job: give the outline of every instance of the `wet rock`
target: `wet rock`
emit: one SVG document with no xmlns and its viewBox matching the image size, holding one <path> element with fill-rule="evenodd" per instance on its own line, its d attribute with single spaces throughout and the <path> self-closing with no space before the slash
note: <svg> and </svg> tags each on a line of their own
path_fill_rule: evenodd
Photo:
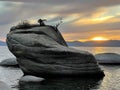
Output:
<svg viewBox="0 0 120 90">
<path fill-rule="evenodd" d="M 38 26 L 25 29 L 16 29 L 8 33 L 7 38 L 7 43 L 9 50 L 16 56 L 20 67 L 24 73 L 26 75 L 30 75 L 42 77 L 50 77 L 69 76 L 88 76 L 86 77 L 92 76 L 96 76 L 100 77 L 105 75 L 104 74 L 102 70 L 99 67 L 94 57 L 91 53 L 84 51 L 77 50 L 72 48 L 68 47 L 64 39 L 58 30 L 58 29 L 52 26 L 48 26 L 47 25 L 43 26 Z"/>
<path fill-rule="evenodd" d="M 115 53 L 102 53 L 100 54 L 96 54 L 95 57 L 98 62 L 102 64 L 120 64 L 120 55 Z"/>
<path fill-rule="evenodd" d="M 17 66 L 18 64 L 17 60 L 15 59 L 17 58 L 10 58 L 6 59 L 0 62 L 0 65 L 3 66 Z"/>
<path fill-rule="evenodd" d="M 44 81 L 44 78 L 36 77 L 37 76 L 25 75 L 27 76 L 23 76 L 20 80 L 21 83 L 36 83 Z"/>
<path fill-rule="evenodd" d="M 54 78 L 50 79 L 47 79 L 44 81 L 40 83 L 20 83 L 20 90 L 98 90 L 99 86 L 100 87 L 102 80 L 103 79 L 98 78 L 100 79 L 96 78 L 88 78 L 84 77 L 86 78 L 58 78 L 52 79 Z"/>
</svg>

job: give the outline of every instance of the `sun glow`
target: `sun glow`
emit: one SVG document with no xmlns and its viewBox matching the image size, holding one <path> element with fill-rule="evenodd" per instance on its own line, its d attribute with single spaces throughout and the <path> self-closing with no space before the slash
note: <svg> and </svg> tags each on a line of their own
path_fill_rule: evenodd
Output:
<svg viewBox="0 0 120 90">
<path fill-rule="evenodd" d="M 6 40 L 6 38 L 0 37 L 0 41 L 1 41 L 5 42 Z"/>
<path fill-rule="evenodd" d="M 90 40 L 97 41 L 101 41 L 110 40 L 104 37 L 94 37 Z"/>
<path fill-rule="evenodd" d="M 101 17 L 93 19 L 93 21 L 103 21 L 107 20 L 111 18 L 113 18 L 113 16 L 107 16 L 105 17 Z"/>
</svg>

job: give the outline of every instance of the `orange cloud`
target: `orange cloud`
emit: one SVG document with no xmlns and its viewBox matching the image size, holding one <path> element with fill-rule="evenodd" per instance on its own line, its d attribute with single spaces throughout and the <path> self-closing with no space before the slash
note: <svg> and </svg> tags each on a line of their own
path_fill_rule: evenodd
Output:
<svg viewBox="0 0 120 90">
<path fill-rule="evenodd" d="M 95 11 L 94 12 L 93 14 L 92 12 L 92 17 L 95 18 L 100 17 L 106 14 L 108 11 L 106 8 L 100 8 Z"/>
<path fill-rule="evenodd" d="M 99 37 L 100 36 L 107 40 L 119 40 L 120 38 L 119 33 L 120 35 L 120 30 L 116 30 L 108 31 L 110 30 L 107 30 L 103 31 L 95 31 L 87 32 L 73 33 L 63 33 L 63 37 L 64 37 L 66 41 L 84 41 L 82 42 L 91 40 L 91 38 L 95 37 Z M 113 33 L 113 31 L 114 31 L 114 32 Z"/>
<path fill-rule="evenodd" d="M 84 34 L 76 33 L 64 33 L 62 34 L 65 40 L 68 41 L 83 41 L 83 42 L 88 40 L 89 39 L 85 37 L 87 36 L 83 37 L 82 35 Z"/>
<path fill-rule="evenodd" d="M 108 23 L 120 22 L 120 18 L 118 18 L 114 16 L 103 16 L 105 17 L 94 18 L 88 17 L 90 18 L 83 18 L 79 20 L 74 22 L 73 25 L 77 26 L 82 25 L 91 25 L 95 24 Z"/>
<path fill-rule="evenodd" d="M 77 26 L 82 25 L 91 25 L 105 23 L 109 23 L 120 22 L 120 18 L 116 18 L 119 17 L 120 17 L 120 15 L 119 11 L 116 10 L 118 7 L 119 6 L 115 7 L 112 8 L 116 9 L 113 11 L 115 11 L 114 14 L 112 10 L 111 12 L 111 7 L 105 8 L 100 8 L 95 11 L 91 13 L 92 14 L 87 17 L 80 18 L 80 19 L 74 22 L 73 21 L 73 25 Z"/>
</svg>

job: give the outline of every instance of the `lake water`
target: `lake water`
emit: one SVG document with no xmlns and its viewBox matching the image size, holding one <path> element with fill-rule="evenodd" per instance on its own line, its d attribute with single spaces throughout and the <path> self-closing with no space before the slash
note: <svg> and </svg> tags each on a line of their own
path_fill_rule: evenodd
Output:
<svg viewBox="0 0 120 90">
<path fill-rule="evenodd" d="M 77 49 L 80 50 L 88 51 L 94 54 L 103 53 L 116 53 L 120 54 L 120 47 L 72 47 Z"/>
<path fill-rule="evenodd" d="M 20 84 L 18 89 L 18 82 L 20 78 L 23 74 L 21 70 L 19 68 L 9 67 L 1 67 L 0 65 L 0 81 L 2 81 L 11 86 L 13 90 L 116 90 L 120 90 L 120 66 L 118 65 L 110 65 L 104 66 L 106 65 L 100 65 L 100 67 L 104 70 L 105 76 L 103 79 L 89 78 L 65 78 L 45 80 L 47 81 L 41 83 L 27 83 L 22 85 Z M 72 47 L 74 48 L 82 50 L 88 51 L 94 54 L 101 53 L 109 52 L 114 53 L 119 53 L 120 55 L 120 48 L 118 47 Z M 3 46 L 1 46 L 0 49 L 0 61 L 1 61 L 8 58 L 13 57 L 14 57 L 9 51 L 7 47 Z"/>
</svg>

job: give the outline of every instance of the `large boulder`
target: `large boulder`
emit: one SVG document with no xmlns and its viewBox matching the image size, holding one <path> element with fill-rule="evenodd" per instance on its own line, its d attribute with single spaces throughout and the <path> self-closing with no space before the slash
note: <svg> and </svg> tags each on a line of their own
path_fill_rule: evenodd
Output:
<svg viewBox="0 0 120 90">
<path fill-rule="evenodd" d="M 101 64 L 120 64 L 120 55 L 115 53 L 99 53 L 101 54 L 96 54 L 95 57 L 97 61 Z"/>
<path fill-rule="evenodd" d="M 104 74 L 102 70 L 99 67 L 94 57 L 91 53 L 84 51 L 77 50 L 72 48 L 68 47 L 65 41 L 60 33 L 57 28 L 54 28 L 56 27 L 45 25 L 47 26 L 33 26 L 29 28 L 25 28 L 18 29 L 16 28 L 8 33 L 7 36 L 7 43 L 9 50 L 16 56 L 20 67 L 24 73 L 25 75 L 29 75 L 45 77 L 72 76 L 95 76 L 99 77 L 104 76 Z"/>
</svg>

